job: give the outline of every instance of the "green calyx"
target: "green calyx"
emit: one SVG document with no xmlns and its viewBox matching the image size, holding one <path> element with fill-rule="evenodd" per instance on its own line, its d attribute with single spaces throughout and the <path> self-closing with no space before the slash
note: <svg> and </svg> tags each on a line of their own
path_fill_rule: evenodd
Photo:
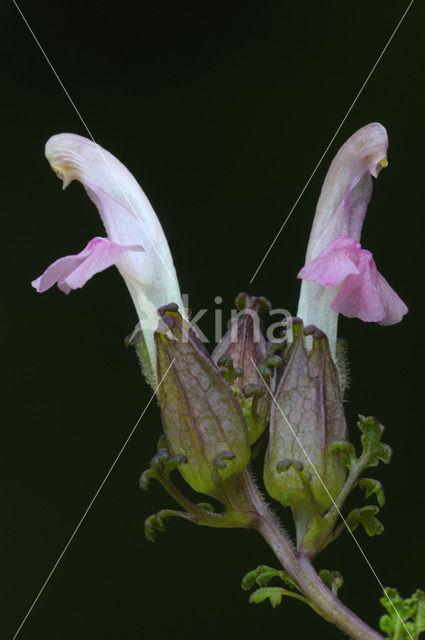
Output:
<svg viewBox="0 0 425 640">
<path fill-rule="evenodd" d="M 219 499 L 216 481 L 212 473 L 216 457 L 226 451 L 233 453 L 220 473 L 223 482 L 234 483 L 236 475 L 244 471 L 249 462 L 251 453 L 247 425 L 240 406 L 229 384 L 221 374 L 191 327 L 177 312 L 166 310 L 162 319 L 168 332 L 156 332 L 158 379 L 162 381 L 157 393 L 161 411 L 164 430 L 171 453 L 185 455 L 188 463 L 178 469 L 192 489 Z"/>
<path fill-rule="evenodd" d="M 377 465 L 381 461 L 387 463 L 391 460 L 391 449 L 388 445 L 380 442 L 385 428 L 374 419 L 361 416 L 358 425 L 362 433 L 361 440 L 363 447 L 361 455 L 357 458 L 353 444 L 346 441 L 333 443 L 330 449 L 333 455 L 339 455 L 342 463 L 349 471 L 344 484 L 327 510 L 323 511 L 317 501 L 312 479 L 314 474 L 298 460 L 280 460 L 276 466 L 276 472 L 283 474 L 290 472 L 298 477 L 298 485 L 287 488 L 280 497 L 280 502 L 285 506 L 290 506 L 292 510 L 297 532 L 297 549 L 311 558 L 315 556 L 326 546 L 335 540 L 347 529 L 352 532 L 361 524 L 368 536 L 380 535 L 384 530 L 384 526 L 376 516 L 385 502 L 385 495 L 382 485 L 378 480 L 360 477 L 363 471 L 369 467 Z M 354 509 L 336 526 L 346 499 L 353 489 L 357 486 L 365 491 L 366 499 L 374 495 L 379 505 L 368 505 Z"/>
<path fill-rule="evenodd" d="M 268 493 L 278 500 L 290 489 L 304 489 L 302 480 L 294 468 L 290 468 L 284 473 L 278 472 L 277 465 L 281 460 L 290 459 L 300 461 L 311 474 L 310 486 L 320 512 L 324 514 L 343 485 L 347 475 L 347 471 L 337 455 L 332 452 L 331 447 L 334 441 L 346 438 L 347 431 L 337 369 L 330 353 L 326 336 L 317 330 L 309 328 L 304 329 L 301 321 L 293 319 L 293 341 L 287 356 L 287 362 L 277 389 L 271 411 L 269 447 L 267 453 L 264 472 L 264 479 Z M 307 348 L 306 335 L 312 335 L 312 349 Z"/>
<path fill-rule="evenodd" d="M 383 524 L 375 517 L 386 500 L 382 484 L 373 478 L 360 478 L 365 469 L 376 466 L 381 462 L 389 463 L 392 449 L 381 441 L 384 428 L 376 419 L 360 416 L 358 425 L 361 432 L 362 453 L 358 458 L 353 444 L 348 441 L 342 398 L 339 381 L 340 375 L 330 353 L 326 336 L 313 328 L 304 329 L 300 320 L 293 320 L 293 341 L 286 356 L 287 363 L 275 394 L 275 400 L 271 410 L 270 435 L 264 470 L 264 479 L 268 492 L 282 504 L 291 507 L 296 528 L 298 551 L 311 558 L 336 538 L 347 528 L 353 532 L 361 523 L 367 534 L 373 536 L 383 532 Z M 375 495 L 379 506 L 370 505 L 352 510 L 337 528 L 336 525 L 347 497 L 356 485 L 365 490 L 366 498 Z M 307 350 L 305 338 L 312 335 L 312 348 Z"/>
<path fill-rule="evenodd" d="M 338 454 L 332 451 L 332 442 L 346 437 L 347 432 L 337 368 L 331 356 L 327 339 L 323 333 L 311 328 L 304 330 L 301 320 L 293 319 L 293 341 L 285 358 L 287 362 L 275 394 L 275 401 L 271 407 L 270 436 L 264 468 L 264 481 L 269 494 L 283 504 L 291 507 L 297 531 L 297 548 L 304 548 L 307 543 L 315 548 L 318 540 L 322 535 L 324 517 L 344 485 L 347 475 L 347 471 Z M 312 349 L 307 348 L 305 335 L 312 335 Z"/>
</svg>

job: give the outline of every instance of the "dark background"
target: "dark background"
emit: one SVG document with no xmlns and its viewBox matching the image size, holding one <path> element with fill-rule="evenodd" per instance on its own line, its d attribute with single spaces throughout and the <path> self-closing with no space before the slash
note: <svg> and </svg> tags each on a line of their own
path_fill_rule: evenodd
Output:
<svg viewBox="0 0 425 640">
<path fill-rule="evenodd" d="M 276 306 L 296 311 L 299 284 L 295 276 L 303 261 L 313 213 L 328 164 L 343 141 L 363 124 L 378 120 L 389 129 L 389 166 L 377 180 L 363 235 L 363 245 L 374 252 L 378 267 L 411 309 L 400 326 L 380 327 L 342 319 L 339 331 L 350 341 L 351 383 L 346 406 L 353 436 L 357 442 L 356 414 L 374 415 L 387 425 L 386 440 L 396 450 L 391 465 L 370 474 L 383 480 L 388 499 L 381 516 L 387 529 L 382 537 L 369 539 L 362 530 L 356 534 L 382 583 L 398 587 L 405 596 L 425 585 L 423 543 L 423 272 L 424 4 L 415 2 L 251 287 L 250 278 L 403 13 L 408 2 L 333 1 L 192 3 L 119 1 L 113 8 L 92 0 L 20 1 L 20 6 L 96 140 L 122 160 L 138 178 L 160 218 L 172 249 L 182 290 L 189 293 L 192 308 L 213 307 L 214 296 L 223 296 L 225 310 L 240 290 L 268 296 Z M 91 237 L 104 234 L 95 209 L 76 182 L 63 194 L 42 153 L 48 136 L 64 131 L 87 133 L 11 1 L 1 7 L 2 77 L 2 218 L 3 458 L 3 595 L 2 637 L 11 638 L 149 398 L 150 390 L 141 377 L 134 353 L 122 344 L 137 318 L 118 271 L 110 269 L 67 297 L 56 289 L 39 296 L 29 285 L 55 258 L 80 251 Z M 185 638 L 282 636 L 288 638 L 331 638 L 340 634 L 299 603 L 290 601 L 273 611 L 268 604 L 252 606 L 238 584 L 244 572 L 262 563 L 275 564 L 272 554 L 255 532 L 200 529 L 181 521 L 171 522 L 154 546 L 143 539 L 144 518 L 173 501 L 156 485 L 146 495 L 138 491 L 138 476 L 147 466 L 160 430 L 159 410 L 152 404 L 21 632 L 21 640 L 90 638 L 134 640 L 151 636 Z M 340 570 L 346 579 L 341 598 L 373 626 L 381 613 L 379 586 L 348 534 L 320 556 L 316 566 Z M 199 326 L 211 336 L 214 316 L 211 310 Z"/>
</svg>

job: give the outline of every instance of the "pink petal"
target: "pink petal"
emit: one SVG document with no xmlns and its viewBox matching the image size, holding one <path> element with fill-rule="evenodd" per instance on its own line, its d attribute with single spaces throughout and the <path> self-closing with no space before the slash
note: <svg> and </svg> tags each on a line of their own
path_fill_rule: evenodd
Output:
<svg viewBox="0 0 425 640">
<path fill-rule="evenodd" d="M 359 253 L 359 274 L 349 275 L 331 304 L 333 310 L 348 317 L 356 317 L 364 321 L 375 322 L 384 325 L 390 325 L 398 323 L 407 312 L 408 308 L 382 275 L 378 271 L 371 252 L 362 249 Z"/>
<path fill-rule="evenodd" d="M 359 270 L 357 266 L 358 260 L 358 255 L 361 250 L 361 244 L 346 236 L 339 235 L 312 261 L 303 267 L 297 277 L 304 280 L 313 281 L 325 286 L 330 285 L 335 286 L 339 286 L 348 275 L 355 274 L 359 274 Z"/>
<path fill-rule="evenodd" d="M 388 140 L 385 128 L 380 123 L 372 123 L 363 127 L 352 135 L 340 149 L 331 164 L 325 179 L 317 206 L 307 252 L 306 263 L 313 261 L 328 244 L 338 235 L 346 235 L 356 241 L 360 240 L 361 231 L 368 204 L 372 194 L 372 176 L 376 178 L 380 171 L 386 164 L 386 159 Z"/>
<path fill-rule="evenodd" d="M 129 251 L 145 251 L 141 245 L 122 245 L 112 242 L 105 238 L 95 237 L 88 244 L 79 254 L 72 255 L 61 258 L 51 264 L 41 276 L 32 282 L 32 286 L 39 292 L 44 292 L 56 283 L 61 290 L 67 294 L 73 289 L 81 288 L 92 276 L 101 271 L 116 263 L 122 254 Z"/>
</svg>

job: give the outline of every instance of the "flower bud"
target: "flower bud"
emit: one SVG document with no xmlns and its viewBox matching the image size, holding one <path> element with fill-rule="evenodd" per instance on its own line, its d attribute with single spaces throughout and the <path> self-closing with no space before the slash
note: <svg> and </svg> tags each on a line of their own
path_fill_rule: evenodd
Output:
<svg viewBox="0 0 425 640">
<path fill-rule="evenodd" d="M 238 314 L 229 321 L 229 329 L 217 345 L 212 354 L 212 358 L 219 367 L 223 366 L 230 369 L 229 374 L 237 373 L 230 381 L 233 389 L 240 401 L 248 426 L 251 444 L 258 439 L 268 423 L 270 408 L 270 396 L 258 371 L 267 359 L 267 350 L 266 341 L 262 333 L 260 314 L 272 308 L 270 303 L 265 297 L 251 297 L 244 293 L 240 293 L 235 301 Z"/>
<path fill-rule="evenodd" d="M 346 476 L 346 469 L 340 461 L 338 454 L 331 452 L 331 446 L 334 441 L 345 440 L 347 436 L 347 430 L 337 369 L 330 353 L 328 340 L 324 333 L 311 326 L 304 329 L 301 320 L 293 319 L 294 338 L 288 362 L 275 395 L 276 402 L 272 404 L 270 426 L 270 437 L 265 464 L 264 477 L 267 490 L 271 496 L 280 501 L 287 490 L 303 488 L 303 482 L 297 470 L 304 468 L 308 477 L 315 501 L 321 513 L 325 513 L 332 503 L 330 496 L 334 499 L 343 486 Z M 308 334 L 312 336 L 312 348 L 308 351 L 305 338 Z"/>
<path fill-rule="evenodd" d="M 217 468 L 220 479 L 224 482 L 230 477 L 244 470 L 250 459 L 250 448 L 247 426 L 240 406 L 230 386 L 221 375 L 213 361 L 191 327 L 178 313 L 176 305 L 169 305 L 158 310 L 161 316 L 160 328 L 155 334 L 157 353 L 157 376 L 161 383 L 158 390 L 158 396 L 166 439 L 172 455 L 183 454 L 188 462 L 178 469 L 190 486 L 196 491 L 217 497 Z"/>
</svg>

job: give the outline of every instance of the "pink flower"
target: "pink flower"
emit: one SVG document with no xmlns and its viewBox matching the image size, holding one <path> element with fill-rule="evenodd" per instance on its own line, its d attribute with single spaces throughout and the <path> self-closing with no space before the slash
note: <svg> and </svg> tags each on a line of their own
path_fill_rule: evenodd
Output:
<svg viewBox="0 0 425 640">
<path fill-rule="evenodd" d="M 359 240 L 368 204 L 372 194 L 372 176 L 377 177 L 381 169 L 386 166 L 387 136 L 385 129 L 379 123 L 372 123 L 359 130 L 342 146 L 332 163 L 325 179 L 317 207 L 306 255 L 306 263 L 297 276 L 303 280 L 297 315 L 303 320 L 305 325 L 314 324 L 328 335 L 333 355 L 335 352 L 338 314 L 387 325 L 399 322 L 407 311 L 407 307 L 378 271 L 371 253 L 361 247 Z"/>
<path fill-rule="evenodd" d="M 111 154 L 92 141 L 74 134 L 60 134 L 49 139 L 46 145 L 46 156 L 55 172 L 63 179 L 64 188 L 75 178 L 82 183 L 89 197 L 97 207 L 107 234 L 107 238 L 94 237 L 80 253 L 61 258 L 50 265 L 44 273 L 31 284 L 41 293 L 56 284 L 65 293 L 81 287 L 95 274 L 115 264 L 123 277 L 136 308 L 152 368 L 156 372 L 156 353 L 153 334 L 158 324 L 157 309 L 172 302 L 176 303 L 185 317 L 179 286 L 167 240 L 157 217 L 144 193 L 134 178 L 122 163 Z"/>
</svg>

